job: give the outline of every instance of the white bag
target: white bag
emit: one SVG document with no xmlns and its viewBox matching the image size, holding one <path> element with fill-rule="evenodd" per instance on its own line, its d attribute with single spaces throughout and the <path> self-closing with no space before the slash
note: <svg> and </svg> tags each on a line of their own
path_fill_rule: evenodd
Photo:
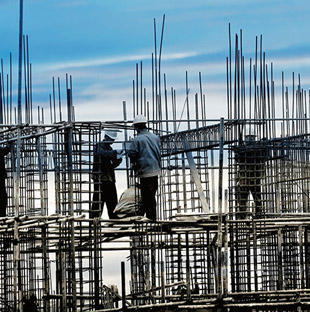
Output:
<svg viewBox="0 0 310 312">
<path fill-rule="evenodd" d="M 132 216 L 141 215 L 141 209 L 142 205 L 141 192 L 139 188 L 137 187 L 132 187 L 127 189 L 126 189 L 121 196 L 119 201 L 114 210 L 114 213 L 120 218 L 130 217 Z"/>
</svg>

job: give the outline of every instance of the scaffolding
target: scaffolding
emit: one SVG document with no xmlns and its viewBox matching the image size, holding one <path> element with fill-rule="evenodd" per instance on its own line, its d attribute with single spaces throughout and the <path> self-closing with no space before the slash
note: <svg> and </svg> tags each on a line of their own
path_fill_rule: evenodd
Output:
<svg viewBox="0 0 310 312">
<path fill-rule="evenodd" d="M 127 110 L 127 103 L 123 101 L 123 120 L 104 122 L 81 122 L 75 120 L 71 76 L 66 78 L 66 101 L 61 100 L 60 81 L 58 77 L 58 100 L 55 90 L 55 78 L 50 99 L 49 124 L 44 119 L 44 109 L 39 107 L 36 119 L 32 108 L 31 63 L 25 61 L 25 105 L 23 113 L 18 110 L 13 124 L 11 81 L 8 77 L 6 87 L 2 68 L 0 83 L 0 116 L 1 122 L 0 141 L 2 145 L 9 143 L 10 153 L 4 157 L 7 175 L 6 184 L 8 199 L 5 217 L 0 218 L 0 311 L 26 311 L 36 306 L 38 311 L 187 311 L 253 311 L 306 311 L 310 309 L 310 210 L 309 206 L 310 170 L 309 164 L 310 124 L 307 92 L 303 90 L 299 77 L 296 89 L 293 78 L 291 103 L 282 75 L 282 107 L 276 109 L 276 90 L 273 75 L 273 65 L 267 66 L 260 39 L 260 51 L 255 52 L 254 61 L 250 60 L 250 80 L 247 86 L 245 79 L 245 61 L 242 52 L 242 33 L 236 38 L 234 62 L 230 45 L 227 60 L 227 117 L 214 120 L 207 119 L 207 108 L 200 72 L 198 92 L 191 98 L 187 73 L 186 80 L 185 101 L 180 109 L 177 104 L 176 90 L 171 87 L 171 104 L 168 100 L 166 76 L 161 74 L 160 57 L 152 57 L 152 100 L 148 101 L 142 83 L 142 63 L 136 65 L 136 78 L 133 82 L 132 118 L 141 113 L 148 117 L 148 127 L 161 137 L 162 170 L 157 195 L 157 221 L 151 221 L 139 216 L 113 220 L 91 217 L 96 181 L 92 180 L 94 147 L 102 138 L 102 129 L 113 129 L 122 132 L 123 138 L 115 144 L 126 144 L 134 134 Z M 104 257 L 113 257 L 113 253 L 120 250 L 128 251 L 130 274 L 125 273 L 124 259 L 120 264 L 122 285 L 119 292 L 118 287 L 105 285 Z M 126 155 L 120 173 L 127 187 L 135 187 L 137 180 Z M 23 42 L 28 54 L 28 37 Z M 63 114 L 65 101 L 67 117 Z"/>
</svg>

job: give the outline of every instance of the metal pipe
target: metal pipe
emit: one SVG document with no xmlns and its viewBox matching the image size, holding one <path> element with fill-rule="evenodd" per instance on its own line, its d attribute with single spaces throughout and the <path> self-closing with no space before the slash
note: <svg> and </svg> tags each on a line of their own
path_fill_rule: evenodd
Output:
<svg viewBox="0 0 310 312">
<path fill-rule="evenodd" d="M 126 289 L 125 284 L 126 286 L 125 273 L 125 263 L 123 260 L 121 263 L 121 276 L 122 292 L 122 310 L 123 312 L 127 311 L 126 300 Z"/>
</svg>

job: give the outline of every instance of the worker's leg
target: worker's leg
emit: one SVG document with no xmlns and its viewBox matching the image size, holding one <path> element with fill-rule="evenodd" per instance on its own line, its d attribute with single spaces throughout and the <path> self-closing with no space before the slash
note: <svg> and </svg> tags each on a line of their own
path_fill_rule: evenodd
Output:
<svg viewBox="0 0 310 312">
<path fill-rule="evenodd" d="M 114 210 L 118 202 L 118 200 L 116 188 L 115 183 L 108 181 L 103 181 L 102 184 L 102 202 L 105 203 L 106 203 L 108 212 L 109 219 L 117 219 L 117 215 L 115 213 L 114 215 Z"/>
<path fill-rule="evenodd" d="M 150 219 L 155 221 L 156 219 L 156 192 L 158 188 L 158 176 L 153 176 L 155 177 L 141 178 L 140 177 L 141 193 L 143 208 L 143 214 L 146 213 L 146 217 Z"/>
<path fill-rule="evenodd" d="M 90 214 L 90 218 L 100 217 L 101 216 L 103 204 L 101 190 L 101 183 L 97 180 L 94 181 L 94 186 L 93 201 L 91 210 Z"/>
<path fill-rule="evenodd" d="M 261 187 L 261 181 L 260 179 L 256 179 L 255 181 L 255 185 L 251 187 L 251 192 L 254 200 L 255 206 L 255 211 L 257 215 L 261 215 L 262 213 L 262 204 Z"/>
<path fill-rule="evenodd" d="M 0 217 L 5 217 L 6 215 L 7 197 L 7 195 L 5 185 L 5 179 L 1 179 L 3 180 L 0 180 Z"/>
<path fill-rule="evenodd" d="M 238 186 L 236 189 L 237 204 L 239 209 L 238 210 L 238 218 L 243 219 L 246 217 L 246 213 L 248 209 L 248 201 L 249 187 L 246 185 L 242 185 L 244 186 Z"/>
</svg>

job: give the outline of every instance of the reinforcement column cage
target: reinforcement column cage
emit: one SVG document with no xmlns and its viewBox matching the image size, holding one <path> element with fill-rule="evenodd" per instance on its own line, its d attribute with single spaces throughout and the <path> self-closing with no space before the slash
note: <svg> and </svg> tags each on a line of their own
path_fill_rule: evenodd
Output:
<svg viewBox="0 0 310 312">
<path fill-rule="evenodd" d="M 16 273 L 13 266 L 13 246 L 17 245 L 19 249 L 18 282 L 18 288 L 22 291 L 17 296 L 19 301 L 27 300 L 34 295 L 39 305 L 47 311 L 51 309 L 55 311 L 74 311 L 92 308 L 100 304 L 96 298 L 100 297 L 102 286 L 102 260 L 100 240 L 100 230 L 101 226 L 99 222 L 83 223 L 83 215 L 88 217 L 92 205 L 93 195 L 93 182 L 91 178 L 93 159 L 94 144 L 102 139 L 102 123 L 69 123 L 64 122 L 56 125 L 38 125 L 22 127 L 20 148 L 21 152 L 20 162 L 19 217 L 15 220 L 18 224 L 19 241 L 14 240 L 11 219 L 3 219 L 0 242 L 2 247 L 0 266 L 1 281 L 0 286 L 0 307 L 6 309 L 14 305 L 14 289 Z M 5 157 L 6 168 L 8 176 L 6 180 L 8 198 L 7 213 L 8 217 L 14 217 L 14 193 L 13 176 L 16 164 L 15 160 L 16 140 L 17 129 L 11 128 L 2 132 L 2 141 L 9 141 L 14 142 L 10 154 Z M 49 227 L 49 218 L 47 214 L 57 214 L 56 221 L 53 226 Z M 68 140 L 70 134 L 73 140 Z M 72 232 L 72 221 L 74 228 Z M 84 248 L 85 243 L 88 247 Z"/>
<path fill-rule="evenodd" d="M 53 311 L 86 311 L 91 309 L 112 306 L 105 301 L 106 287 L 102 271 L 106 252 L 113 250 L 112 244 L 125 241 L 131 257 L 131 291 L 126 301 L 134 305 L 170 302 L 189 299 L 217 298 L 216 284 L 227 265 L 228 276 L 223 293 L 224 297 L 235 296 L 238 302 L 238 293 L 284 292 L 308 288 L 310 284 L 309 264 L 310 219 L 309 210 L 309 138 L 307 134 L 240 142 L 234 130 L 243 124 L 224 122 L 223 163 L 224 188 L 228 189 L 227 202 L 223 202 L 222 227 L 223 240 L 220 247 L 218 237 L 220 229 L 218 219 L 216 193 L 210 186 L 218 187 L 218 175 L 214 174 L 214 183 L 209 183 L 210 171 L 216 170 L 219 150 L 218 123 L 213 126 L 181 131 L 174 135 L 162 136 L 163 172 L 158 196 L 161 197 L 162 216 L 167 216 L 167 220 L 152 222 L 119 220 L 118 222 L 89 219 L 93 192 L 92 168 L 94 143 L 101 140 L 102 123 L 75 123 L 69 124 L 64 122 L 53 126 L 41 125 L 21 128 L 21 166 L 19 218 L 13 219 L 14 193 L 12 179 L 15 163 L 14 151 L 5 157 L 7 171 L 8 217 L 1 219 L 0 230 L 0 286 L 1 308 L 8 308 L 14 304 L 14 270 L 13 247 L 18 245 L 20 252 L 18 287 L 22 290 L 21 301 L 34 295 L 41 308 Z M 202 213 L 195 182 L 191 180 L 186 152 L 192 153 L 210 208 L 210 213 Z M 14 129 L 3 134 L 2 140 L 15 141 Z M 247 184 L 253 176 L 260 182 L 261 194 L 252 194 L 258 192 L 257 185 Z M 72 151 L 68 149 L 68 127 L 72 130 Z M 222 271 L 218 266 L 218 259 L 228 254 L 228 262 L 222 261 Z M 188 151 L 180 149 L 185 136 L 189 144 Z M 69 213 L 69 193 L 71 188 L 73 213 Z M 18 225 L 18 242 L 14 238 L 14 220 Z M 72 158 L 71 180 L 69 177 L 68 153 Z M 176 195 L 171 189 L 178 178 L 179 184 Z M 73 302 L 73 288 L 76 289 L 76 309 Z M 208 162 L 213 152 L 213 166 Z M 247 190 L 246 197 L 240 193 Z M 71 275 L 75 270 L 75 280 Z"/>
</svg>

